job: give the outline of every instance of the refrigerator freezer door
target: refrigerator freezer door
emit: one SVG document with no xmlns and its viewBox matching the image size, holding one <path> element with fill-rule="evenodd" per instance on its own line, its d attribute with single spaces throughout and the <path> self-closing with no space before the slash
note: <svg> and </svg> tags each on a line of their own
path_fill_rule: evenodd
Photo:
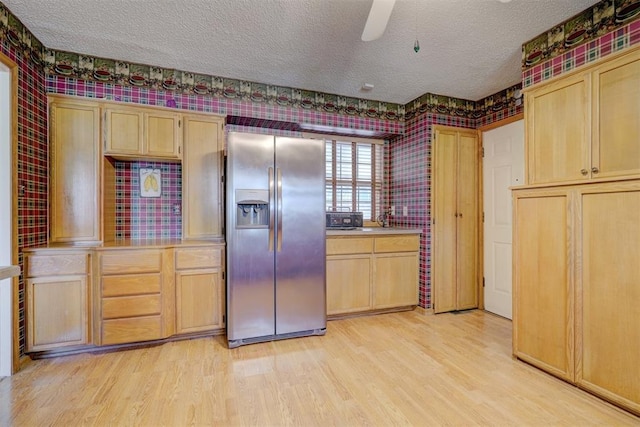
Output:
<svg viewBox="0 0 640 427">
<path fill-rule="evenodd" d="M 326 328 L 325 252 L 325 146 L 323 141 L 317 140 L 276 137 L 276 187 L 281 191 L 276 198 L 280 204 L 277 210 L 281 215 L 276 222 L 276 235 L 279 240 L 276 245 L 276 288 L 275 297 L 276 335 L 287 334 L 303 331 L 311 331 Z"/>
<path fill-rule="evenodd" d="M 227 151 L 227 187 L 226 226 L 228 259 L 227 268 L 227 335 L 229 341 L 265 336 L 275 335 L 274 293 L 274 257 L 273 242 L 270 249 L 270 230 L 266 228 L 236 228 L 238 210 L 236 197 L 237 189 L 269 191 L 269 198 L 273 199 L 275 194 L 269 187 L 273 181 L 274 147 L 274 140 L 272 136 L 248 134 L 229 133 Z M 273 218 L 273 200 L 270 201 L 269 208 L 270 214 L 269 223 Z"/>
</svg>

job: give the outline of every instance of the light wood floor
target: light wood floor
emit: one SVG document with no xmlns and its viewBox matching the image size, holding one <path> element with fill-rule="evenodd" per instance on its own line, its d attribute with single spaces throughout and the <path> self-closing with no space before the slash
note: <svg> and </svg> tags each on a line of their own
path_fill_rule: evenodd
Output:
<svg viewBox="0 0 640 427">
<path fill-rule="evenodd" d="M 183 426 L 192 425 L 321 426 L 458 425 L 576 425 L 640 425 L 639 419 L 511 357 L 511 322 L 477 310 L 458 314 L 425 315 L 419 312 L 407 312 L 340 320 L 329 322 L 327 335 L 251 345 L 229 351 L 223 336 L 168 343 L 157 347 L 104 354 L 87 354 L 35 361 L 16 375 L 0 380 L 0 426 L 90 425 Z"/>
</svg>

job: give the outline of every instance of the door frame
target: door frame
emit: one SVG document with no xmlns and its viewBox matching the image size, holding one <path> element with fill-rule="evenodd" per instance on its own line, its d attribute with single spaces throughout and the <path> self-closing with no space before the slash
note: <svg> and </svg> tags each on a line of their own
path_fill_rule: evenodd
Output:
<svg viewBox="0 0 640 427">
<path fill-rule="evenodd" d="M 10 79 L 10 143 L 11 158 L 10 161 L 11 172 L 11 220 L 10 224 L 11 232 L 11 265 L 19 265 L 18 248 L 18 177 L 17 167 L 18 123 L 17 117 L 18 109 L 18 65 L 12 60 L 0 51 L 0 62 L 7 68 Z M 12 342 L 12 373 L 18 372 L 20 366 L 18 317 L 19 313 L 18 295 L 19 287 L 19 277 L 13 277 L 11 286 L 12 293 L 12 333 L 13 337 Z"/>
<path fill-rule="evenodd" d="M 478 291 L 479 295 L 479 304 L 478 308 L 484 310 L 484 277 L 484 227 L 484 192 L 485 184 L 483 179 L 484 175 L 483 167 L 484 149 L 483 133 L 512 123 L 524 119 L 524 111 L 515 115 L 506 118 L 477 128 L 481 155 L 479 162 L 480 185 L 479 192 L 480 201 L 479 202 L 481 217 L 479 228 L 479 264 L 479 270 L 481 278 Z M 526 144 L 526 137 L 525 139 L 525 146 Z"/>
</svg>

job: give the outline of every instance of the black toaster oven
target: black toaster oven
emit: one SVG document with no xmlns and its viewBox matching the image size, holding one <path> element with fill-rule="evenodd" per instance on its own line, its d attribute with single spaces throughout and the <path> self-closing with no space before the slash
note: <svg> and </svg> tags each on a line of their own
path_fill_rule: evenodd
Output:
<svg viewBox="0 0 640 427">
<path fill-rule="evenodd" d="M 351 229 L 361 227 L 363 226 L 363 212 L 326 212 L 326 227 L 336 229 Z"/>
</svg>

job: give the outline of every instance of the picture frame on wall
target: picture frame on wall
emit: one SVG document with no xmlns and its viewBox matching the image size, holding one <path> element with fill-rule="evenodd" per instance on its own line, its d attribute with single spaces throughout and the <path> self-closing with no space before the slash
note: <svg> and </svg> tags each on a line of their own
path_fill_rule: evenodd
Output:
<svg viewBox="0 0 640 427">
<path fill-rule="evenodd" d="M 161 170 L 158 168 L 140 168 L 140 196 L 144 198 L 156 198 L 161 196 Z"/>
</svg>

